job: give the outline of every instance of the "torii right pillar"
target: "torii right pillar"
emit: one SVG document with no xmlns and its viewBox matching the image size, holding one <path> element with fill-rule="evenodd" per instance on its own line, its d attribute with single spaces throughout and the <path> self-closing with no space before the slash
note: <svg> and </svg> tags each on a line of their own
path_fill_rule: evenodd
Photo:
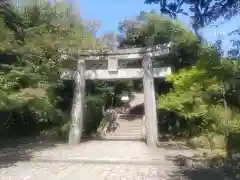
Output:
<svg viewBox="0 0 240 180">
<path fill-rule="evenodd" d="M 153 66 L 151 57 L 149 54 L 145 54 L 142 61 L 142 65 L 144 73 L 143 76 L 144 97 L 145 119 L 145 127 L 147 146 L 152 147 L 157 147 L 158 135 L 158 125 L 157 120 L 156 105 L 155 94 L 154 83 Z"/>
</svg>

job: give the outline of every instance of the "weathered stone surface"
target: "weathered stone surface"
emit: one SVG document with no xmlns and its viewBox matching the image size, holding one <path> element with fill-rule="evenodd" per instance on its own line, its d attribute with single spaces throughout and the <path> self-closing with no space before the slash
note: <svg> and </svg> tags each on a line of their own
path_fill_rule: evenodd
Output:
<svg viewBox="0 0 240 180">
<path fill-rule="evenodd" d="M 142 68 L 133 68 L 129 69 L 119 69 L 115 71 L 114 69 L 110 70 L 96 69 L 98 70 L 86 70 L 85 73 L 84 78 L 87 79 L 96 79 L 100 80 L 117 79 L 138 79 L 143 78 L 144 72 Z M 161 68 L 153 68 L 153 77 L 156 78 L 165 78 L 166 76 L 171 74 L 171 68 L 169 67 L 163 67 Z M 62 73 L 61 76 L 62 79 L 71 80 L 75 79 L 77 73 L 73 71 L 66 71 Z"/>
<path fill-rule="evenodd" d="M 69 144 L 78 144 L 80 141 L 82 134 L 83 126 L 83 122 L 84 114 L 83 116 L 84 107 L 84 103 L 85 85 L 85 81 L 84 77 L 85 69 L 85 64 L 84 60 L 79 60 L 77 66 L 77 70 L 75 78 L 75 83 L 74 96 L 72 108 L 71 117 L 72 123 L 71 121 L 69 136 Z"/>
<path fill-rule="evenodd" d="M 146 133 L 146 140 L 148 145 L 152 147 L 156 147 L 157 146 L 158 136 L 157 122 L 156 105 L 155 95 L 154 82 L 153 68 L 152 61 L 151 57 L 147 54 L 146 54 L 143 59 L 142 64 L 144 73 L 143 77 L 144 97 L 145 117 L 146 117 L 145 121 Z"/>
<path fill-rule="evenodd" d="M 143 143 L 138 142 L 116 141 L 90 141 L 71 147 L 65 144 L 48 147 L 43 143 L 41 149 L 40 147 L 31 149 L 28 154 L 19 152 L 26 151 L 27 146 L 34 146 L 34 144 L 28 145 L 24 145 L 11 149 L 11 153 L 16 152 L 22 157 L 12 162 L 9 154 L 8 161 L 3 161 L 2 156 L 6 155 L 6 151 L 0 150 L 0 179 L 5 180 L 80 180 L 125 180 L 179 180 L 183 179 L 190 180 L 210 180 L 214 179 L 224 180 L 224 173 L 213 169 L 211 169 L 206 172 L 202 170 L 197 171 L 188 165 L 177 165 L 175 161 L 181 157 L 193 159 L 195 154 L 200 154 L 198 151 L 189 149 L 174 149 L 173 147 L 154 149 L 149 148 Z M 197 160 L 191 160 L 192 164 Z M 188 159 L 185 164 L 189 164 Z"/>
<path fill-rule="evenodd" d="M 95 59 L 97 57 L 101 57 L 114 56 L 119 55 L 117 56 L 124 55 L 139 54 L 152 53 L 151 56 L 156 54 L 153 54 L 156 53 L 157 56 L 164 54 L 168 54 L 172 45 L 171 41 L 170 43 L 162 44 L 146 48 L 145 47 L 135 48 L 117 49 L 116 48 L 113 50 L 108 51 L 96 50 L 87 50 L 76 52 L 78 54 L 82 56 L 83 57 L 92 57 L 92 59 Z"/>
</svg>

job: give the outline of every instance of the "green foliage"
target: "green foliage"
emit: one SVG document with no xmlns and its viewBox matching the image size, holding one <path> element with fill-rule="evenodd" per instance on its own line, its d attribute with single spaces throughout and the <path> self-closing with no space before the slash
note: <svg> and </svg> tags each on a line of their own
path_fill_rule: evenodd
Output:
<svg viewBox="0 0 240 180">
<path fill-rule="evenodd" d="M 161 0 L 145 0 L 144 2 L 148 4 L 159 4 L 160 6 L 160 12 L 171 17 L 171 18 L 176 19 L 178 18 L 177 14 L 182 14 L 189 17 L 191 26 L 195 32 L 196 35 L 202 42 L 203 38 L 199 33 L 199 29 L 203 28 L 217 20 L 221 18 L 225 19 L 223 20 L 228 20 L 235 16 L 239 14 L 239 0 L 228 0 L 219 2 L 210 0 L 206 1 L 184 0 L 179 1 Z M 238 41 L 234 40 L 233 44 Z"/>
<path fill-rule="evenodd" d="M 212 134 L 210 133 L 224 134 L 233 129 L 229 122 L 237 122 L 239 118 L 238 108 L 240 104 L 238 101 L 233 103 L 234 95 L 233 89 L 237 90 L 239 67 L 239 63 L 235 61 L 228 61 L 218 56 L 216 48 L 206 45 L 200 44 L 198 38 L 178 21 L 159 15 L 154 12 L 147 13 L 141 12 L 139 16 L 133 20 L 128 20 L 121 22 L 119 28 L 125 35 L 120 46 L 148 46 L 165 43 L 172 42 L 173 44 L 170 55 L 163 60 L 156 60 L 161 66 L 168 65 L 174 67 L 175 73 L 167 77 L 167 81 L 172 84 L 173 88 L 168 94 L 158 96 L 157 106 L 159 118 L 159 129 L 162 134 L 166 133 L 176 136 L 187 137 L 196 136 L 203 133 Z"/>
<path fill-rule="evenodd" d="M 227 0 L 220 3 L 219 3 L 215 1 L 197 1 L 191 0 L 185 1 L 187 0 L 179 1 L 157 0 L 145 0 L 144 2 L 148 4 L 159 4 L 160 6 L 160 10 L 161 12 L 170 16 L 175 19 L 176 18 L 178 14 L 182 14 L 190 16 L 190 18 L 196 21 L 193 21 L 193 25 L 198 26 L 202 26 L 211 23 L 211 22 L 216 20 L 221 17 L 227 18 L 227 19 L 232 17 L 237 14 L 239 9 L 238 4 L 239 6 L 239 1 L 237 0 Z M 191 13 L 191 17 L 190 15 L 183 6 L 184 6 L 187 5 L 189 9 L 188 9 Z"/>
<path fill-rule="evenodd" d="M 89 33 L 79 17 L 74 16 L 71 9 L 45 4 L 41 6 L 33 6 L 18 10 L 8 9 L 15 14 L 1 13 L 0 20 L 0 114 L 2 118 L 0 125 L 0 137 L 27 135 L 34 132 L 38 132 L 50 126 L 59 125 L 54 131 L 56 135 L 66 138 L 69 128 L 69 112 L 71 108 L 72 94 L 72 82 L 64 83 L 59 78 L 60 72 L 64 69 L 70 69 L 76 62 L 78 52 L 84 49 L 102 49 L 101 44 Z M 172 53 L 164 61 L 156 60 L 161 65 L 172 65 L 176 71 L 166 79 L 174 88 L 167 94 L 159 96 L 157 106 L 160 125 L 160 132 L 183 137 L 191 137 L 206 133 L 208 139 L 213 134 L 225 134 L 231 132 L 239 132 L 239 124 L 240 120 L 239 107 L 240 103 L 238 93 L 240 89 L 239 83 L 240 63 L 236 61 L 227 61 L 218 57 L 215 48 L 201 45 L 197 37 L 179 22 L 159 15 L 153 12 L 149 13 L 142 12 L 135 20 L 125 21 L 119 25 L 125 36 L 122 40 L 120 47 L 129 46 L 148 46 L 165 43 L 173 42 Z M 85 102 L 86 110 L 84 135 L 96 131 L 103 118 L 103 110 L 108 107 L 118 105 L 119 94 L 125 90 L 131 93 L 132 87 L 131 83 L 124 83 L 98 82 L 87 82 L 86 93 L 87 97 Z"/>
<path fill-rule="evenodd" d="M 199 53 L 199 59 L 196 65 L 189 68 L 182 69 L 178 72 L 167 77 L 167 80 L 172 83 L 173 89 L 170 93 L 160 96 L 158 100 L 158 110 L 160 113 L 160 119 L 164 111 L 171 112 L 176 115 L 169 118 L 176 118 L 174 121 L 175 122 L 174 126 L 176 129 L 176 124 L 181 124 L 177 127 L 182 127 L 182 129 L 168 130 L 168 133 L 174 133 L 178 130 L 178 135 L 190 137 L 205 133 L 214 133 L 228 135 L 225 133 L 229 132 L 238 131 L 240 116 L 238 106 L 227 106 L 232 103 L 226 99 L 227 91 L 227 85 L 230 92 L 232 80 L 236 78 L 239 71 L 238 69 L 239 63 L 235 62 L 221 61 L 215 54 L 212 48 L 203 48 Z M 167 126 L 172 127 L 172 119 L 167 123 Z"/>
<path fill-rule="evenodd" d="M 15 9 L 9 7 L 14 15 L 10 13 L 2 13 L 0 17 L 0 61 L 0 112 L 2 119 L 0 123 L 0 133 L 2 137 L 7 136 L 19 136 L 24 135 L 24 132 L 38 131 L 48 126 L 60 124 L 70 119 L 64 114 L 68 112 L 57 105 L 64 96 L 63 92 L 58 92 L 55 90 L 63 86 L 59 75 L 63 68 L 70 68 L 76 58 L 76 51 L 84 49 L 98 48 L 96 41 L 85 29 L 80 18 L 76 17 L 69 8 L 61 8 L 58 4 L 53 6 L 49 4 L 43 4 L 40 6 L 31 6 L 20 9 Z M 21 131 L 16 131 L 16 127 L 22 128 Z M 64 54 L 67 58 L 62 58 Z M 72 94 L 69 90 L 67 93 Z"/>
<path fill-rule="evenodd" d="M 127 20 L 120 23 L 119 28 L 119 30 L 124 29 L 124 33 L 126 33 L 126 42 L 127 43 L 123 42 L 125 44 L 129 43 L 130 44 L 139 46 L 154 45 L 164 43 L 169 43 L 170 41 L 176 46 L 182 45 L 183 44 L 187 46 L 188 45 L 192 45 L 197 43 L 198 41 L 195 35 L 191 32 L 180 22 L 163 16 L 159 16 L 159 15 L 153 12 L 149 13 L 143 12 L 134 20 L 129 22 Z M 132 24 L 127 25 L 125 24 L 130 23 Z M 123 26 L 126 26 L 126 28 L 123 28 Z"/>
<path fill-rule="evenodd" d="M 143 46 L 141 47 L 150 46 L 172 42 L 172 46 L 170 55 L 163 60 L 155 60 L 161 65 L 165 65 L 165 64 L 173 66 L 177 70 L 180 68 L 188 66 L 194 64 L 197 57 L 197 52 L 200 48 L 200 44 L 196 36 L 190 31 L 180 22 L 157 14 L 153 12 L 148 13 L 142 12 L 136 19 L 132 20 L 126 20 L 120 23 L 119 28 L 125 35 L 125 37 L 121 42 L 120 46 L 124 47 Z"/>
<path fill-rule="evenodd" d="M 191 138 L 188 143 L 191 146 L 195 148 L 204 148 L 221 149 L 225 149 L 226 147 L 226 139 L 224 135 L 214 134 L 211 133 L 207 134 L 207 133 L 205 134 Z"/>
</svg>

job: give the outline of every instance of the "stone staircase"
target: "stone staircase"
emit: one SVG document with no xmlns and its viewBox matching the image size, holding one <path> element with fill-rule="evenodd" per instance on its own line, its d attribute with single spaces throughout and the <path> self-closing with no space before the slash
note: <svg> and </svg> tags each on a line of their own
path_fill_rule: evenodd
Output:
<svg viewBox="0 0 240 180">
<path fill-rule="evenodd" d="M 139 105 L 144 103 L 144 93 L 133 93 L 132 96 L 133 94 L 133 99 L 130 100 L 129 104 L 131 108 Z"/>
<path fill-rule="evenodd" d="M 143 127 L 143 119 L 142 121 L 143 116 L 142 115 L 126 114 L 128 115 L 122 114 L 118 114 L 118 118 L 117 122 L 118 126 L 114 132 L 106 133 L 102 136 L 103 139 L 110 140 L 142 140 L 144 136 Z"/>
<path fill-rule="evenodd" d="M 137 141 L 145 139 L 144 138 L 144 124 L 143 119 L 144 115 L 142 114 L 136 113 L 138 114 L 133 113 L 127 114 L 120 114 L 120 111 L 118 115 L 117 113 L 117 123 L 118 125 L 115 131 L 113 132 L 106 132 L 107 126 L 107 125 L 102 129 L 101 138 L 101 139 L 106 140 L 124 140 L 126 141 L 139 140 Z M 136 107 L 144 103 L 144 97 L 143 93 L 133 93 L 133 100 L 132 98 L 129 104 L 131 109 L 132 108 Z"/>
</svg>

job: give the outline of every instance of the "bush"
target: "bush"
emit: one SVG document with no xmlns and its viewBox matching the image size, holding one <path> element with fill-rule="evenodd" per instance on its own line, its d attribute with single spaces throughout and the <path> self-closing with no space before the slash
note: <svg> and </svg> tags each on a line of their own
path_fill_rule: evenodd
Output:
<svg viewBox="0 0 240 180">
<path fill-rule="evenodd" d="M 157 108 L 158 112 L 160 133 L 175 136 L 187 138 L 198 137 L 201 145 L 203 138 L 206 143 L 206 135 L 207 137 L 212 133 L 226 137 L 227 132 L 239 131 L 240 125 L 238 120 L 240 115 L 237 108 L 226 106 L 227 102 L 224 98 L 223 94 L 224 94 L 220 81 L 215 78 L 207 78 L 203 75 L 204 70 L 200 70 L 195 67 L 184 69 L 175 74 L 173 74 L 166 79 L 173 84 L 173 90 L 167 94 L 158 97 Z"/>
<path fill-rule="evenodd" d="M 224 135 L 215 134 L 209 133 L 210 134 L 205 134 L 198 136 L 192 138 L 188 140 L 188 144 L 193 147 L 196 148 L 210 148 L 221 149 L 225 149 L 226 147 L 226 139 Z"/>
</svg>

